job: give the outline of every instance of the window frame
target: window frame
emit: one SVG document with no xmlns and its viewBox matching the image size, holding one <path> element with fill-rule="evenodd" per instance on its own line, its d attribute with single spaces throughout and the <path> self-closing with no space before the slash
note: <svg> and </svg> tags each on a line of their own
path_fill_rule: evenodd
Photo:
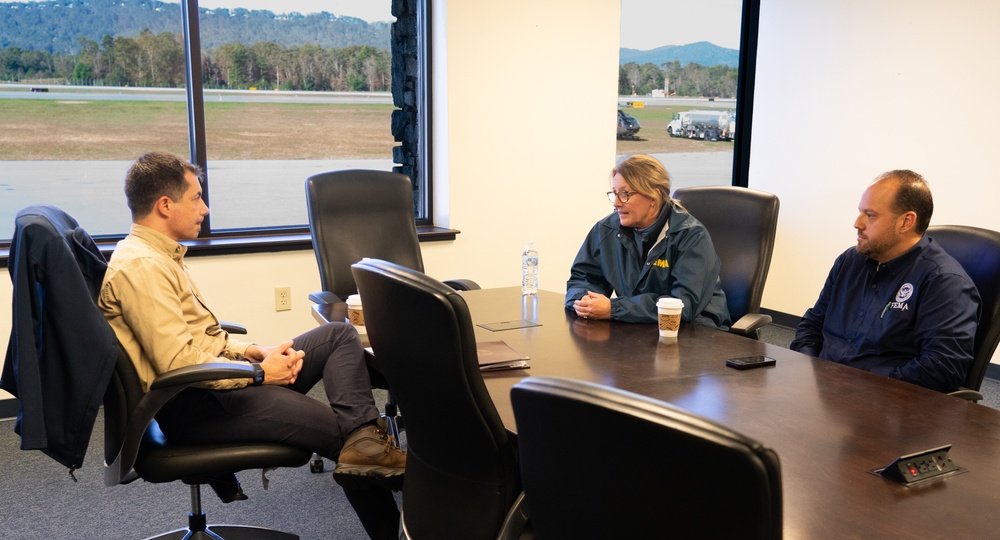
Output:
<svg viewBox="0 0 1000 540">
<path fill-rule="evenodd" d="M 736 112 L 738 119 L 733 153 L 732 186 L 749 188 L 749 174 L 756 64 L 758 40 L 760 8 L 760 0 L 743 0 L 742 5 L 741 25 Z"/>
<path fill-rule="evenodd" d="M 740 39 L 738 62 L 738 74 L 736 94 L 736 114 L 738 119 L 733 151 L 731 174 L 731 186 L 749 188 L 749 173 L 755 80 L 760 11 L 760 0 L 741 0 Z"/>
<path fill-rule="evenodd" d="M 417 93 L 418 105 L 417 112 L 420 129 L 418 137 L 418 165 L 420 172 L 417 206 L 424 217 L 416 218 L 418 236 L 421 242 L 454 240 L 459 231 L 433 226 L 431 155 L 431 110 L 430 65 L 431 51 L 430 0 L 417 0 L 417 59 L 419 68 Z M 182 31 L 185 59 L 185 100 L 188 125 L 189 160 L 205 172 L 204 197 L 206 204 L 211 205 L 210 164 L 207 159 L 207 142 L 202 81 L 200 19 L 198 0 L 180 0 Z M 192 256 L 242 253 L 275 252 L 312 249 L 312 242 L 308 224 L 299 225 L 227 229 L 220 231 L 212 231 L 210 213 L 203 222 L 199 238 L 184 242 Z M 123 233 L 111 235 L 95 235 L 95 241 L 102 250 L 109 254 L 116 242 L 125 237 Z M 6 263 L 9 254 L 10 240 L 0 241 L 0 262 Z"/>
<path fill-rule="evenodd" d="M 416 0 L 417 20 L 417 46 L 415 52 L 418 64 L 417 109 L 419 132 L 418 138 L 419 182 L 417 208 L 424 217 L 415 217 L 420 241 L 453 240 L 459 231 L 433 226 L 431 159 L 431 106 L 430 67 L 431 49 L 430 0 Z M 205 115 L 202 85 L 190 82 L 202 80 L 201 62 L 191 60 L 201 58 L 199 6 L 198 0 L 180 0 L 185 51 L 185 69 L 188 83 L 186 87 L 190 160 L 205 172 L 203 199 L 210 208 L 211 186 L 207 155 Z M 289 249 L 302 249 L 300 234 L 309 235 L 309 225 L 230 229 L 212 232 L 210 213 L 203 222 L 199 238 L 190 247 L 195 248 L 201 241 L 217 239 L 249 239 L 241 243 L 247 246 L 260 244 L 259 240 L 270 238 L 275 243 Z M 221 245 L 237 245 L 242 242 L 218 242 Z M 312 248 L 310 238 L 305 247 Z M 213 245 L 211 241 L 202 245 Z"/>
</svg>

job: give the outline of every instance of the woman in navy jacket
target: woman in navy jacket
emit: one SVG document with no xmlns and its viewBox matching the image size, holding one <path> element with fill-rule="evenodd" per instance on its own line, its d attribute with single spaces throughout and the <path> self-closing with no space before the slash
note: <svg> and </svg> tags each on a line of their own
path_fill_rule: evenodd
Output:
<svg viewBox="0 0 1000 540">
<path fill-rule="evenodd" d="M 681 299 L 684 303 L 682 320 L 725 329 L 731 324 L 725 297 L 719 281 L 720 262 L 708 232 L 701 223 L 670 197 L 670 178 L 662 164 L 650 155 L 634 155 L 623 160 L 612 171 L 612 191 L 607 193 L 616 210 L 593 226 L 573 263 L 567 284 L 566 307 L 584 318 L 617 320 L 627 322 L 657 322 L 656 300 L 665 296 Z"/>
</svg>

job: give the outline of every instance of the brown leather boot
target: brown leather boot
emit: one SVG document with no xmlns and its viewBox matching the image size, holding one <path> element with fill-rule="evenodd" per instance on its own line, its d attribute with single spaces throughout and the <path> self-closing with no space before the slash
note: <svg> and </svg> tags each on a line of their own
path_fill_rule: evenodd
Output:
<svg viewBox="0 0 1000 540">
<path fill-rule="evenodd" d="M 349 436 L 338 458 L 333 476 L 337 483 L 343 485 L 347 482 L 354 484 L 374 482 L 395 490 L 402 488 L 407 453 L 398 448 L 392 437 L 388 435 L 384 420 L 379 418 L 374 426 L 369 425 L 358 429 Z"/>
</svg>

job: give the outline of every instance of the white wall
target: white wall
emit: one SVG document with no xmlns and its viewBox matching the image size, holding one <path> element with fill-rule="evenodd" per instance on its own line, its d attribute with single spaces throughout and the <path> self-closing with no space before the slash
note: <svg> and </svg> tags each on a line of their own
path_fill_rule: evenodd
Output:
<svg viewBox="0 0 1000 540">
<path fill-rule="evenodd" d="M 799 316 L 813 304 L 835 257 L 856 241 L 853 226 L 861 193 L 876 175 L 894 168 L 910 168 L 924 175 L 931 184 L 936 206 L 931 225 L 953 223 L 1000 229 L 1000 214 L 997 210 L 996 131 L 1000 124 L 1000 110 L 994 97 L 1000 85 L 1000 73 L 995 68 L 1000 39 L 995 27 L 1000 18 L 1000 3 L 973 0 L 946 2 L 913 2 L 909 0 L 761 0 L 750 174 L 750 186 L 777 194 L 781 202 L 778 237 L 763 303 L 765 307 Z"/>
<path fill-rule="evenodd" d="M 475 2 L 435 0 L 435 12 L 446 17 L 445 43 L 437 42 L 434 57 L 435 109 L 435 210 L 438 222 L 462 231 L 454 244 L 423 244 L 426 272 L 436 277 L 470 277 L 485 287 L 510 286 L 520 282 L 520 253 L 527 241 L 534 240 L 540 253 L 540 287 L 563 292 L 568 269 L 588 229 L 611 209 L 604 196 L 615 157 L 615 121 L 620 2 L 613 0 L 582 2 L 570 0 Z"/>
</svg>

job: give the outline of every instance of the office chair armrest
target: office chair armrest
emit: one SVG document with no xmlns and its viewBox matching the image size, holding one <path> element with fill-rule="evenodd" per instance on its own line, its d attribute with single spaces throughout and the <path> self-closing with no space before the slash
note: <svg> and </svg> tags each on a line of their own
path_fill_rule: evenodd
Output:
<svg viewBox="0 0 1000 540">
<path fill-rule="evenodd" d="M 730 332 L 736 334 L 756 339 L 757 331 L 764 326 L 772 322 L 772 316 L 756 313 L 748 313 L 735 322 L 730 328 Z"/>
<path fill-rule="evenodd" d="M 225 362 L 213 362 L 187 366 L 164 373 L 157 377 L 150 386 L 150 392 L 161 389 L 179 385 L 186 387 L 196 383 L 208 381 L 238 378 L 253 378 L 254 374 L 253 366 L 248 362 L 231 363 Z"/>
<path fill-rule="evenodd" d="M 452 280 L 446 280 L 442 282 L 457 291 L 470 290 L 478 290 L 482 288 L 475 282 L 471 280 L 467 279 L 456 279 Z"/>
<path fill-rule="evenodd" d="M 327 291 L 310 293 L 308 297 L 310 301 L 316 304 L 333 304 L 341 301 L 341 299 L 331 292 Z"/>
<path fill-rule="evenodd" d="M 311 302 L 322 305 L 333 304 L 343 301 L 332 292 L 326 291 L 318 292 L 311 293 L 307 296 Z M 477 290 L 481 288 L 476 282 L 466 279 L 458 279 L 454 280 L 443 281 L 445 284 L 456 290 Z"/>
<path fill-rule="evenodd" d="M 189 366 L 170 371 L 157 377 L 150 386 L 150 391 L 143 396 L 136 407 L 125 430 L 123 441 L 112 463 L 106 464 L 105 477 L 105 485 L 110 486 L 130 481 L 133 476 L 132 471 L 146 430 L 155 415 L 164 405 L 185 389 L 199 382 L 236 378 L 252 378 L 254 370 L 250 363 L 213 362 Z"/>
<path fill-rule="evenodd" d="M 948 395 L 954 396 L 963 399 L 974 402 L 978 402 L 983 399 L 983 395 L 978 391 L 963 387 L 961 387 L 957 390 L 949 393 Z"/>
<path fill-rule="evenodd" d="M 236 323 L 225 321 L 219 321 L 221 328 L 230 334 L 242 334 L 244 335 L 248 333 L 247 328 L 243 325 Z"/>
<path fill-rule="evenodd" d="M 530 515 L 525 498 L 524 492 L 521 492 L 515 500 L 511 508 L 505 517 L 500 531 L 497 536 L 497 540 L 519 540 L 523 538 L 533 538 L 533 535 L 527 532 L 530 519 Z"/>
</svg>

